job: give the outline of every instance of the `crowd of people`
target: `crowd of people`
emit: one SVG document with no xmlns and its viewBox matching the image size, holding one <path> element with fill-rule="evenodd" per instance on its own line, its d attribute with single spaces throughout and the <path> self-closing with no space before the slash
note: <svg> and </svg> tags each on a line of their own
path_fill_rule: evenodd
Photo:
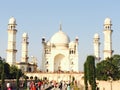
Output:
<svg viewBox="0 0 120 90">
<path fill-rule="evenodd" d="M 19 86 L 20 89 L 18 90 L 80 90 L 80 86 L 79 88 L 80 85 L 76 82 L 78 81 L 71 81 L 73 82 L 67 81 L 62 81 L 58 82 L 54 80 L 51 81 L 47 80 L 36 80 L 38 81 L 32 80 L 28 80 L 26 84 L 28 85 L 25 87 L 25 83 L 23 82 L 24 83 L 21 82 Z M 16 86 L 16 85 L 11 82 L 7 82 L 9 83 L 6 83 L 6 86 L 7 90 L 16 90 Z M 14 84 L 15 86 L 13 86 Z"/>
<path fill-rule="evenodd" d="M 44 81 L 40 81 L 36 82 L 32 81 L 27 83 L 27 90 L 80 90 L 77 86 L 77 82 L 76 81 L 72 82 L 65 81 L 57 82 L 53 80 L 54 81 L 50 81 L 46 80 Z"/>
</svg>

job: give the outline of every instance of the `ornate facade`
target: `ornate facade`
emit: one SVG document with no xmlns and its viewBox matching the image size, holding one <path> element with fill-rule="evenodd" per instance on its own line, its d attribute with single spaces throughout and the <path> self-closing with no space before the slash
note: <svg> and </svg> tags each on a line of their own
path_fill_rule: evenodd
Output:
<svg viewBox="0 0 120 90">
<path fill-rule="evenodd" d="M 62 28 L 60 24 L 60 27 L 59 31 L 54 34 L 51 38 L 50 40 L 46 41 L 47 40 L 43 37 L 42 39 L 43 49 L 42 67 L 42 71 L 47 72 L 59 72 L 57 71 L 66 72 L 76 72 L 80 71 L 78 69 L 78 39 L 76 36 L 75 41 L 70 41 L 70 39 L 67 34 L 62 31 Z"/>
</svg>

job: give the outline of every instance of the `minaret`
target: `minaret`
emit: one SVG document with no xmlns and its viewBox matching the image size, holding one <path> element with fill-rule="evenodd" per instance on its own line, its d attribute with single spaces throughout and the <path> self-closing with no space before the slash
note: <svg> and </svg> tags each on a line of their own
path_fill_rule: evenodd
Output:
<svg viewBox="0 0 120 90">
<path fill-rule="evenodd" d="M 76 56 L 75 54 L 76 60 L 75 59 L 76 63 L 74 71 L 79 72 L 79 66 L 78 68 L 79 64 L 79 61 L 78 63 L 79 58 L 79 54 L 78 49 L 79 45 L 78 47 L 79 43 L 79 38 L 77 36 L 75 39 L 76 48 L 75 52 L 76 50 Z"/>
<path fill-rule="evenodd" d="M 7 54 L 7 58 L 6 62 L 10 64 L 11 65 L 15 65 L 16 63 L 16 51 L 17 53 L 16 46 L 16 34 L 17 32 L 16 27 L 17 23 L 16 25 L 16 19 L 13 17 L 12 16 L 9 20 L 8 27 L 8 43 Z"/>
<path fill-rule="evenodd" d="M 22 38 L 22 55 L 21 62 L 28 63 L 28 43 L 29 45 L 28 38 L 28 34 L 27 33 L 23 33 Z"/>
<path fill-rule="evenodd" d="M 103 34 L 104 32 L 104 52 L 103 50 L 104 54 L 104 60 L 106 60 L 106 58 L 110 57 L 109 58 L 111 57 L 113 52 L 112 47 L 112 34 L 113 30 L 111 30 L 112 23 L 110 18 L 106 18 L 104 22 L 104 29 Z"/>
<path fill-rule="evenodd" d="M 94 36 L 93 40 L 94 48 L 94 55 L 97 61 L 99 62 L 100 58 L 100 38 L 98 34 L 96 33 Z"/>
<path fill-rule="evenodd" d="M 78 47 L 79 41 L 78 43 L 79 39 L 76 35 L 75 41 L 76 45 L 76 54 L 78 54 Z"/>
<path fill-rule="evenodd" d="M 41 67 L 42 71 L 45 71 L 45 58 L 46 54 L 45 56 L 46 52 L 45 49 L 46 51 L 46 41 L 45 37 L 42 37 L 42 46 L 43 44 L 42 48 L 43 46 L 42 51 L 42 62 Z"/>
</svg>

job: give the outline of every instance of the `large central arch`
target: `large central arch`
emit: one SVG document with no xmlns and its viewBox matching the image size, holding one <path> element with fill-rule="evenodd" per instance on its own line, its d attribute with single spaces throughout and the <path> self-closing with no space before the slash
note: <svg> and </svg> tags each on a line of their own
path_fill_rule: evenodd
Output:
<svg viewBox="0 0 120 90">
<path fill-rule="evenodd" d="M 54 59 L 54 72 L 60 71 L 64 71 L 62 67 L 63 61 L 65 57 L 64 55 L 60 54 L 59 54 L 55 56 Z"/>
</svg>

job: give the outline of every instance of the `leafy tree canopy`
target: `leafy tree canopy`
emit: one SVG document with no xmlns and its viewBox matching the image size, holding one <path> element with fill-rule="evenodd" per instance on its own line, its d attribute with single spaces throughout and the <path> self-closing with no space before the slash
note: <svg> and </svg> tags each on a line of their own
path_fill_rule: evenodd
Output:
<svg viewBox="0 0 120 90">
<path fill-rule="evenodd" d="M 104 60 L 97 64 L 96 69 L 96 76 L 98 80 L 109 80 L 111 78 L 114 80 L 119 80 L 120 78 L 120 55 L 115 55 L 110 58 L 106 58 L 108 59 Z"/>
<path fill-rule="evenodd" d="M 17 71 L 19 70 L 19 77 L 21 77 L 25 74 L 20 70 L 22 69 L 19 69 L 14 65 L 10 66 L 9 64 L 5 62 L 5 59 L 0 57 L 0 73 L 2 73 L 4 71 L 4 77 L 8 79 L 16 79 Z M 1 80 L 1 76 L 0 74 L 0 78 Z M 4 69 L 3 68 L 4 65 Z"/>
<path fill-rule="evenodd" d="M 85 78 L 84 76 L 85 90 L 89 89 L 88 88 L 88 83 L 87 83 L 88 81 L 91 86 L 92 90 L 96 90 L 96 78 L 95 65 L 95 57 L 91 55 L 90 54 L 87 58 L 86 62 L 84 64 L 84 74 Z"/>
<path fill-rule="evenodd" d="M 13 64 L 10 68 L 10 78 L 12 79 L 16 79 L 17 72 L 19 71 L 19 78 L 23 76 L 24 74 L 21 69 L 19 69 L 14 65 Z"/>
</svg>

